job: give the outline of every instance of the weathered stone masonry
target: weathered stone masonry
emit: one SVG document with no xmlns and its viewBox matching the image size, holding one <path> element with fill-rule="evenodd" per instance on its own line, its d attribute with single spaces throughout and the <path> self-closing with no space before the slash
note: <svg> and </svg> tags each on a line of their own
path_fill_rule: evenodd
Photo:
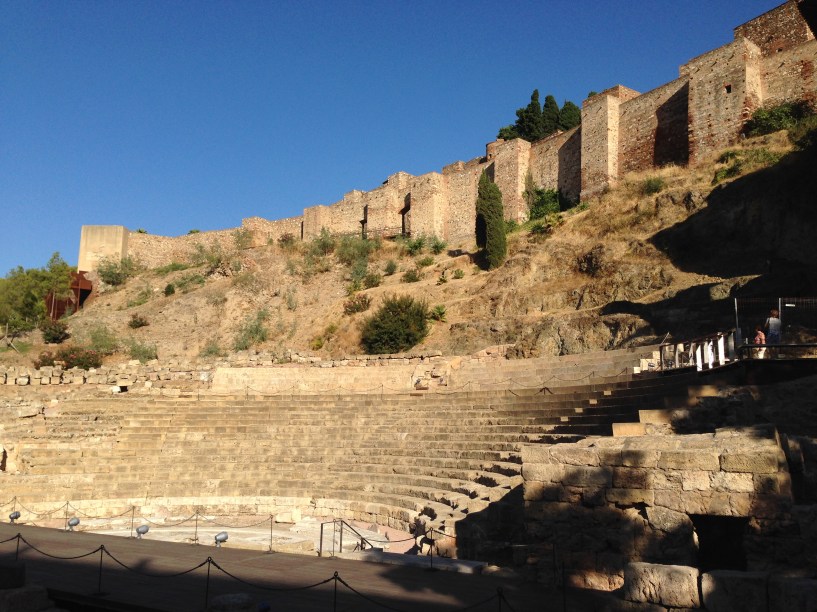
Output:
<svg viewBox="0 0 817 612">
<path fill-rule="evenodd" d="M 817 42 L 814 35 L 817 24 L 817 0 L 790 0 L 772 10 L 734 29 L 734 41 L 695 58 L 680 67 L 679 78 L 643 94 L 623 86 L 615 86 L 583 101 L 581 126 L 565 133 L 557 133 L 537 142 L 498 140 L 487 145 L 485 156 L 448 165 L 440 171 L 416 176 L 398 171 L 373 191 L 350 191 L 337 203 L 306 208 L 301 216 L 272 221 L 257 218 L 243 219 L 242 227 L 252 231 L 255 245 L 261 245 L 288 233 L 300 239 L 314 238 L 324 227 L 334 234 L 366 235 L 433 234 L 454 242 L 474 240 L 476 188 L 480 174 L 486 170 L 502 191 L 506 218 L 521 221 L 528 215 L 523 195 L 527 173 L 542 187 L 559 190 L 570 199 L 590 198 L 616 182 L 622 174 L 670 164 L 696 163 L 738 140 L 743 123 L 762 105 L 801 100 L 817 105 Z M 92 269 L 100 256 L 130 255 L 149 265 L 159 265 L 186 257 L 196 243 L 217 243 L 230 239 L 230 231 L 211 232 L 172 238 L 133 233 L 124 236 L 102 233 L 94 226 L 85 226 L 80 249 L 80 269 Z M 96 232 L 94 241 L 86 240 L 86 233 Z"/>
</svg>

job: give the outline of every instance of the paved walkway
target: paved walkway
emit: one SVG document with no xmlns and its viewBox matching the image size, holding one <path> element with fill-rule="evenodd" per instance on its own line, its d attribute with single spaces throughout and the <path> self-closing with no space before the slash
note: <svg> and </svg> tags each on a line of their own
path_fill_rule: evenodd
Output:
<svg viewBox="0 0 817 612">
<path fill-rule="evenodd" d="M 89 533 L 76 533 L 3 523 L 0 528 L 0 543 L 0 558 L 14 558 L 18 532 L 37 551 L 20 541 L 20 559 L 26 562 L 28 582 L 43 584 L 50 589 L 90 596 L 102 591 L 104 601 L 122 603 L 121 610 L 161 610 L 181 612 L 202 610 L 219 595 L 242 592 L 252 595 L 257 602 L 268 602 L 271 610 L 302 611 L 378 611 L 383 610 L 439 612 L 465 609 L 483 611 L 503 610 L 520 612 L 562 610 L 562 596 L 533 584 L 523 584 L 489 575 L 479 576 L 313 556 L 271 553 L 209 546 L 133 539 Z M 500 587 L 504 598 L 500 605 L 497 594 Z M 183 575 L 171 576 L 197 567 Z M 334 579 L 335 572 L 344 583 Z"/>
</svg>

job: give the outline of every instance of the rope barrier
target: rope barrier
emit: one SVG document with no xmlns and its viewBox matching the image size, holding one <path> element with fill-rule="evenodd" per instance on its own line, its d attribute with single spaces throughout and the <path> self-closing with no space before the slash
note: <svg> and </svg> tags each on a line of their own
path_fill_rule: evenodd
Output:
<svg viewBox="0 0 817 612">
<path fill-rule="evenodd" d="M 0 504 L 0 507 L 4 507 L 12 504 L 16 502 L 16 496 L 14 496 L 7 502 L 3 504 Z"/>
<path fill-rule="evenodd" d="M 196 513 L 191 516 L 176 523 L 171 524 L 152 521 L 146 517 L 140 514 L 140 519 L 145 521 L 152 525 L 160 526 L 165 527 L 174 527 L 185 523 L 195 519 L 199 515 Z"/>
<path fill-rule="evenodd" d="M 403 609 L 394 607 L 378 601 L 356 590 L 335 572 L 335 579 L 356 595 L 367 601 L 385 609 L 394 611 L 395 612 L 407 612 Z"/>
<path fill-rule="evenodd" d="M 131 508 L 129 508 L 125 511 L 120 514 L 116 515 L 108 516 L 95 516 L 89 515 L 83 512 L 78 508 L 69 502 L 66 502 L 69 508 L 73 509 L 75 512 L 77 514 L 84 518 L 92 520 L 103 520 L 119 518 L 127 514 L 131 513 Z"/>
<path fill-rule="evenodd" d="M 190 574 L 200 569 L 206 565 L 208 569 L 205 591 L 205 600 L 209 601 L 210 566 L 214 567 L 232 580 L 255 589 L 271 592 L 286 593 L 304 591 L 320 587 L 331 582 L 335 582 L 335 598 L 337 594 L 337 583 L 341 584 L 360 598 L 381 608 L 395 612 L 407 612 L 406 610 L 392 606 L 376 599 L 358 590 L 341 577 L 336 570 L 331 577 L 311 584 L 294 587 L 273 587 L 252 582 L 239 577 L 223 567 L 210 556 L 195 566 L 177 572 L 167 573 L 160 573 L 148 572 L 132 567 L 118 558 L 103 545 L 85 553 L 69 556 L 54 555 L 43 550 L 31 543 L 19 533 L 13 537 L 0 541 L 0 545 L 16 541 L 19 549 L 19 543 L 23 542 L 29 549 L 47 558 L 63 561 L 74 561 L 100 553 L 98 576 L 98 587 L 101 591 L 102 579 L 102 560 L 105 555 L 115 564 L 123 569 L 135 574 L 150 578 L 176 578 Z M 475 603 L 457 609 L 457 612 L 466 612 L 498 600 L 501 608 L 502 603 L 506 604 L 511 612 L 515 611 L 499 586 L 495 595 Z"/>
<path fill-rule="evenodd" d="M 313 584 L 297 587 L 282 588 L 262 586 L 239 578 L 221 567 L 214 559 L 209 562 L 217 569 L 229 577 L 238 582 L 257 589 L 276 592 L 292 592 L 306 590 L 320 586 L 329 582 L 335 579 L 334 576 L 319 582 Z"/>
<path fill-rule="evenodd" d="M 28 508 L 21 503 L 19 504 L 20 508 L 33 515 L 39 517 L 45 517 L 49 516 L 54 513 L 65 509 L 68 505 L 68 501 L 66 503 L 55 509 L 48 512 L 42 513 L 38 513 Z"/>
</svg>

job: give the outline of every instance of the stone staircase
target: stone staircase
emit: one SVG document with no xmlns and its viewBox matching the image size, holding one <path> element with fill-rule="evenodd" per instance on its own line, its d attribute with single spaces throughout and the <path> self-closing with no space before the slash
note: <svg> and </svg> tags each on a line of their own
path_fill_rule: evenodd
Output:
<svg viewBox="0 0 817 612">
<path fill-rule="evenodd" d="M 457 529 L 460 521 L 509 504 L 522 482 L 521 450 L 524 444 L 575 441 L 589 435 L 613 435 L 613 423 L 638 423 L 639 411 L 665 408 L 667 396 L 683 395 L 698 374 L 682 371 L 667 375 L 652 373 L 637 375 L 620 371 L 620 375 L 530 389 L 472 390 L 442 393 L 284 395 L 259 398 L 240 394 L 168 398 L 120 397 L 62 402 L 53 415 L 32 417 L 29 426 L 16 429 L 17 473 L 0 474 L 3 489 L 28 507 L 50 507 L 69 500 L 90 515 L 111 516 L 135 505 L 144 517 L 187 517 L 199 508 L 210 515 L 273 514 L 284 520 L 297 514 L 367 521 L 407 530 L 418 524 L 463 539 L 480 531 Z M 589 362 L 583 366 L 595 371 L 599 365 Z"/>
</svg>

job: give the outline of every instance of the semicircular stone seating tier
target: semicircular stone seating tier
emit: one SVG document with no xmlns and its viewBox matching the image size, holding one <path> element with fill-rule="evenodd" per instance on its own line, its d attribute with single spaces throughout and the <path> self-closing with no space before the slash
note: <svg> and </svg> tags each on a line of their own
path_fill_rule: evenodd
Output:
<svg viewBox="0 0 817 612">
<path fill-rule="evenodd" d="M 61 401 L 55 413 L 23 419 L 5 418 L 0 443 L 12 450 L 0 478 L 3 491 L 34 511 L 67 501 L 90 516 L 115 516 L 135 506 L 139 514 L 157 519 L 189 516 L 200 508 L 210 515 L 307 516 L 353 519 L 404 529 L 432 527 L 457 539 L 453 554 L 474 555 L 477 546 L 467 538 L 485 537 L 485 529 L 457 529 L 461 521 L 502 505 L 522 483 L 522 444 L 573 441 L 588 435 L 610 435 L 613 422 L 637 422 L 639 409 L 654 406 L 657 397 L 666 392 L 668 378 L 653 373 L 633 375 L 633 352 L 627 364 L 610 353 L 607 362 L 588 360 L 588 371 L 610 367 L 605 377 L 547 386 L 467 390 L 444 393 L 308 393 L 259 396 L 203 394 L 191 397 L 114 396 L 110 398 Z M 456 371 L 456 377 L 468 377 L 486 387 L 507 373 L 488 366 Z M 517 361 L 515 379 L 542 377 L 558 368 L 531 373 L 531 362 Z M 573 365 L 571 375 L 576 380 L 581 368 Z M 676 374 L 676 387 L 687 382 Z"/>
</svg>

